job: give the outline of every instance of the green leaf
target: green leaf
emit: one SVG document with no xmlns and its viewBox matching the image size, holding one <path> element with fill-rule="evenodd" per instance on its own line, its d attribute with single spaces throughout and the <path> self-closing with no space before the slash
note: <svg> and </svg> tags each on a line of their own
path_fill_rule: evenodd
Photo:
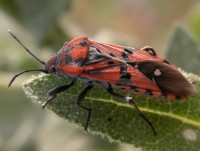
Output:
<svg viewBox="0 0 200 151">
<path fill-rule="evenodd" d="M 83 104 L 92 108 L 92 116 L 89 125 L 89 133 L 106 138 L 110 141 L 113 141 L 131 144 L 137 147 L 147 150 L 195 150 L 200 148 L 200 100 L 199 102 L 200 96 L 199 92 L 200 88 L 200 78 L 191 74 L 184 74 L 194 82 L 197 92 L 186 100 L 169 101 L 165 100 L 150 99 L 146 97 L 140 97 L 130 94 L 125 94 L 133 97 L 137 102 L 138 106 L 153 124 L 159 135 L 154 136 L 150 128 L 142 118 L 138 116 L 133 107 L 128 104 L 112 98 L 104 89 L 96 87 L 88 93 Z M 58 95 L 56 99 L 48 105 L 49 109 L 55 112 L 58 116 L 62 117 L 72 123 L 75 123 L 83 128 L 86 121 L 87 113 L 75 105 L 75 100 L 79 93 L 84 88 L 84 84 L 78 81 L 75 86 L 64 92 Z M 69 83 L 66 78 L 55 75 L 46 75 L 42 74 L 27 81 L 24 85 L 24 90 L 28 96 L 30 98 L 36 102 L 43 103 L 47 98 L 47 92 L 54 87 Z M 109 118 L 113 119 L 110 121 L 107 119 Z"/>
<path fill-rule="evenodd" d="M 175 27 L 171 35 L 171 38 L 169 39 L 169 43 L 167 47 L 166 55 L 166 59 L 182 69 L 186 71 L 191 72 L 196 74 L 200 74 L 200 66 L 199 62 L 200 58 L 200 46 L 196 39 L 195 39 L 183 28 L 179 26 Z"/>
</svg>

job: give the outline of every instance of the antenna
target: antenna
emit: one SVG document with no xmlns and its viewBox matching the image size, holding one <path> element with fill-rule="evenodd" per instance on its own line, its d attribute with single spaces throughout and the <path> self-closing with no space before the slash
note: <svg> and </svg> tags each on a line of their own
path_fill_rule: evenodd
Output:
<svg viewBox="0 0 200 151">
<path fill-rule="evenodd" d="M 49 72 L 43 69 L 34 69 L 32 70 L 26 70 L 15 75 L 10 81 L 8 85 L 8 87 L 10 87 L 16 78 L 22 74 L 27 73 L 25 72 L 39 71 L 47 74 Z"/>
<path fill-rule="evenodd" d="M 29 49 L 24 46 L 24 44 L 22 44 L 22 42 L 11 32 L 12 31 L 8 29 L 9 34 L 23 47 L 29 54 L 42 64 L 45 65 L 46 63 L 42 61 L 32 53 Z"/>
</svg>

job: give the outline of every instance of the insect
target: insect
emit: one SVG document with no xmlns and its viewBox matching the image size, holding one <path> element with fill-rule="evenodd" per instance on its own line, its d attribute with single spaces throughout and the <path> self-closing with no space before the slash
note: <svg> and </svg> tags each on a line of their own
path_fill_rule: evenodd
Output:
<svg viewBox="0 0 200 151">
<path fill-rule="evenodd" d="M 146 95 L 147 97 L 164 98 L 169 100 L 185 98 L 195 92 L 195 89 L 191 83 L 177 70 L 175 66 L 162 58 L 158 57 L 153 48 L 147 46 L 143 48 L 138 49 L 112 44 L 101 43 L 90 40 L 84 36 L 78 37 L 68 42 L 64 43 L 63 47 L 46 62 L 43 62 L 21 43 L 19 39 L 10 31 L 9 32 L 12 37 L 18 41 L 31 56 L 44 65 L 43 69 L 26 70 L 14 76 L 8 85 L 9 87 L 18 76 L 24 73 L 34 71 L 39 71 L 48 74 L 55 74 L 63 76 L 69 79 L 71 82 L 52 89 L 48 93 L 49 98 L 42 105 L 42 109 L 55 98 L 60 93 L 73 86 L 76 80 L 78 79 L 82 81 L 86 84 L 85 88 L 80 92 L 76 100 L 76 104 L 81 108 L 87 111 L 87 118 L 85 126 L 85 130 L 87 131 L 92 109 L 82 104 L 87 92 L 96 85 L 99 85 L 114 97 L 126 102 L 127 102 L 133 106 L 137 112 L 151 128 L 154 135 L 158 134 L 157 133 L 153 125 L 147 117 L 141 112 L 136 103 L 131 97 L 122 95 L 115 92 L 113 89 L 122 89 L 126 91 L 130 91 L 138 95 Z"/>
</svg>

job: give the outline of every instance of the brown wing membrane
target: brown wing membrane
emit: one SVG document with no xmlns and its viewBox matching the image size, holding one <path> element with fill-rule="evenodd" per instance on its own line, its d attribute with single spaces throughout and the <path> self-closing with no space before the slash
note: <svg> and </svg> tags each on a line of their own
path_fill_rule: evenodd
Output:
<svg viewBox="0 0 200 151">
<path fill-rule="evenodd" d="M 163 92 L 164 93 L 169 94 L 167 93 L 171 93 L 177 96 L 186 96 L 190 95 L 195 92 L 195 89 L 193 85 L 177 70 L 164 63 L 156 62 L 143 62 L 138 64 L 138 68 L 142 73 L 156 84 Z"/>
</svg>

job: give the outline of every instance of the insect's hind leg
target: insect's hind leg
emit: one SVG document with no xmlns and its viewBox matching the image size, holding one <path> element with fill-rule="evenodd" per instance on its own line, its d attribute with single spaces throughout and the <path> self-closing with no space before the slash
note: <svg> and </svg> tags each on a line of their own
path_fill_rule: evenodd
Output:
<svg viewBox="0 0 200 151">
<path fill-rule="evenodd" d="M 81 108 L 87 111 L 88 113 L 86 122 L 84 130 L 87 131 L 88 125 L 90 120 L 91 114 L 92 109 L 88 107 L 81 104 L 83 101 L 85 97 L 87 92 L 94 87 L 92 86 L 94 85 L 89 85 L 85 87 L 80 93 L 76 101 L 77 105 Z"/>
<path fill-rule="evenodd" d="M 133 105 L 136 111 L 145 121 L 151 128 L 155 136 L 156 134 L 157 136 L 157 133 L 153 125 L 148 119 L 141 111 L 138 107 L 135 101 L 130 97 L 126 97 L 117 93 L 115 93 L 111 87 L 110 87 L 106 89 L 112 96 L 119 99 L 129 103 L 129 104 Z"/>
<path fill-rule="evenodd" d="M 53 100 L 54 99 L 58 96 L 56 95 L 68 89 L 73 86 L 75 82 L 73 80 L 70 84 L 66 85 L 62 85 L 54 88 L 49 91 L 48 90 L 48 94 L 47 92 L 48 96 L 50 96 L 47 101 L 46 101 L 42 104 L 42 108 L 44 109 L 48 103 L 52 102 Z"/>
</svg>

